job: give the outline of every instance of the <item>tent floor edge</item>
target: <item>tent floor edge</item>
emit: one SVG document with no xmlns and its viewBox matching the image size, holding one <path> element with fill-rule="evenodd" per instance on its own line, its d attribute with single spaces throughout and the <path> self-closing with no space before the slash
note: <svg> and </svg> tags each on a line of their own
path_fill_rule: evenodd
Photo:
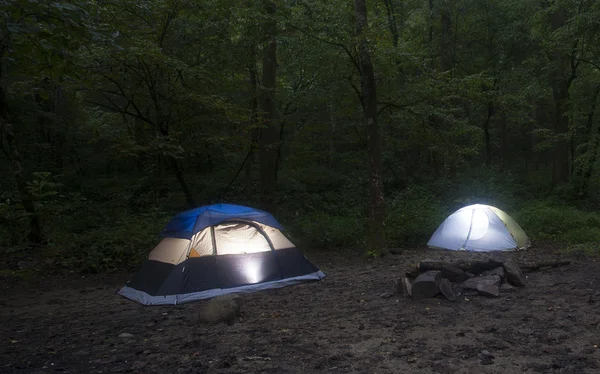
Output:
<svg viewBox="0 0 600 374">
<path fill-rule="evenodd" d="M 236 287 L 220 289 L 221 288 L 184 294 L 158 296 L 154 296 L 142 291 L 126 286 L 117 292 L 120 295 L 144 305 L 177 305 L 195 301 L 204 300 L 232 293 L 252 293 L 265 290 L 281 288 L 311 281 L 319 281 L 327 276 L 320 269 L 317 272 L 286 279 L 246 285 Z"/>
</svg>

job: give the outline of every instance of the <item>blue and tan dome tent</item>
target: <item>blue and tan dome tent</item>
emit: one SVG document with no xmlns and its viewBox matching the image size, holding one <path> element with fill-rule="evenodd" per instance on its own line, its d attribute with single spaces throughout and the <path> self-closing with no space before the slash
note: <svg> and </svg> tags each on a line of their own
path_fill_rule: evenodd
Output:
<svg viewBox="0 0 600 374">
<path fill-rule="evenodd" d="M 177 304 L 210 298 L 234 292 L 246 293 L 287 286 L 303 282 L 322 279 L 326 275 L 307 260 L 282 232 L 283 228 L 270 213 L 240 205 L 218 204 L 189 210 L 174 216 L 160 233 L 163 238 L 151 252 L 131 281 L 117 293 L 145 305 Z"/>
<path fill-rule="evenodd" d="M 479 252 L 521 250 L 531 246 L 530 239 L 516 221 L 503 211 L 495 207 L 481 204 L 476 204 L 461 208 L 450 215 L 438 228 L 427 243 L 429 247 L 441 249 L 474 251 Z"/>
</svg>

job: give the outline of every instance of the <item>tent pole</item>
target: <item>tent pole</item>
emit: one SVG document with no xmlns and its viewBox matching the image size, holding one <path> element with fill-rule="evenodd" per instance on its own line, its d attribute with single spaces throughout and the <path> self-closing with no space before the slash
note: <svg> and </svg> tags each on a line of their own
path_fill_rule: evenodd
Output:
<svg viewBox="0 0 600 374">
<path fill-rule="evenodd" d="M 466 245 L 470 238 L 470 237 L 472 230 L 473 223 L 475 211 L 475 209 L 472 209 L 472 213 L 470 223 L 469 230 L 466 238 L 464 243 L 462 247 L 466 250 Z"/>
<path fill-rule="evenodd" d="M 217 253 L 217 248 L 216 244 L 215 231 L 214 226 L 211 226 L 211 235 L 213 250 L 213 255 L 216 255 Z"/>
</svg>

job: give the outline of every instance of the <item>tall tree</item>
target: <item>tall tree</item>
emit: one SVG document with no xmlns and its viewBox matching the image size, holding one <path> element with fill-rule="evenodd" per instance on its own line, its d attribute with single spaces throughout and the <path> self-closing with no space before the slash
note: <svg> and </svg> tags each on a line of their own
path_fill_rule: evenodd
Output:
<svg viewBox="0 0 600 374">
<path fill-rule="evenodd" d="M 260 133 L 260 146 L 259 159 L 261 202 L 262 207 L 269 211 L 275 211 L 275 201 L 277 184 L 278 152 L 278 137 L 279 133 L 277 125 L 277 108 L 275 98 L 277 71 L 277 23 L 275 15 L 277 7 L 274 0 L 263 0 L 264 13 L 265 19 L 263 25 L 264 42 L 262 60 L 262 80 L 259 95 L 259 105 L 261 126 Z"/>
<path fill-rule="evenodd" d="M 17 132 L 11 117 L 11 111 L 9 107 L 9 91 L 20 98 L 35 96 L 36 90 L 30 91 L 21 88 L 10 90 L 10 86 L 16 82 L 18 76 L 26 76 L 30 81 L 41 82 L 51 81 L 66 70 L 69 54 L 83 38 L 86 26 L 81 19 L 86 15 L 81 2 L 69 4 L 28 0 L 0 2 L 0 17 L 3 21 L 0 25 L 0 148 L 10 162 L 21 202 L 25 211 L 29 217 L 29 237 L 32 242 L 39 243 L 43 241 L 43 232 L 40 218 L 34 204 L 34 197 L 28 187 L 28 178 L 21 155 Z M 9 67 L 12 71 L 11 77 L 8 76 Z M 38 87 L 36 92 L 43 92 Z"/>
<path fill-rule="evenodd" d="M 357 46 L 360 68 L 362 99 L 365 124 L 367 132 L 367 142 L 369 193 L 369 250 L 383 255 L 385 249 L 384 210 L 384 203 L 381 155 L 381 140 L 378 123 L 377 87 L 367 33 L 368 24 L 366 0 L 355 0 L 355 13 Z"/>
</svg>

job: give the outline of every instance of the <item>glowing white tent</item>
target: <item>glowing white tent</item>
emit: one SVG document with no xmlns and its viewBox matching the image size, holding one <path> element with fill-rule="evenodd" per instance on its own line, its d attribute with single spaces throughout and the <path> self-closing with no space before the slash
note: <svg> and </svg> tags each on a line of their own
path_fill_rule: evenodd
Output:
<svg viewBox="0 0 600 374">
<path fill-rule="evenodd" d="M 478 251 L 482 252 L 489 251 L 525 249 L 531 245 L 530 241 L 523 229 L 508 214 L 497 208 L 486 205 L 476 204 L 459 209 L 448 217 L 433 234 L 428 243 L 428 247 L 456 250 Z"/>
</svg>

